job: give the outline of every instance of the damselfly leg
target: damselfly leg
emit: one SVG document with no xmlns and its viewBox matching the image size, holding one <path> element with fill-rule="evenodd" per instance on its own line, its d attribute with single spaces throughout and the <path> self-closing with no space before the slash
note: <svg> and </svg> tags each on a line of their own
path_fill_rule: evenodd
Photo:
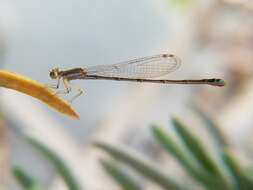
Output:
<svg viewBox="0 0 253 190">
<path fill-rule="evenodd" d="M 80 88 L 72 84 L 71 84 L 69 80 L 65 78 L 62 78 L 62 82 L 64 87 L 64 89 L 56 91 L 56 94 L 68 94 L 72 92 L 77 92 L 73 97 L 68 100 L 71 103 L 78 97 L 82 95 L 83 94 L 83 90 Z M 55 89 L 59 89 L 60 85 L 60 80 L 58 80 L 59 82 L 57 84 L 58 87 Z"/>
<path fill-rule="evenodd" d="M 81 88 L 77 88 L 78 93 L 69 100 L 67 100 L 71 103 L 77 98 L 83 94 L 84 92 Z"/>
<path fill-rule="evenodd" d="M 58 77 L 57 82 L 56 84 L 46 84 L 46 87 L 54 89 L 59 89 L 60 85 L 60 77 L 59 79 Z"/>
</svg>

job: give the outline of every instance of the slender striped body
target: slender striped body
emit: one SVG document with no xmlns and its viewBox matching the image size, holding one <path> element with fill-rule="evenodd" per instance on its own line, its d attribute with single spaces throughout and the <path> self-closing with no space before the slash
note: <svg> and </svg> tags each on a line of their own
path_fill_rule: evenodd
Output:
<svg viewBox="0 0 253 190">
<path fill-rule="evenodd" d="M 215 86 L 224 86 L 223 80 L 222 82 L 221 79 L 215 79 L 217 78 L 209 79 L 191 80 L 167 80 L 143 79 L 133 79 L 117 77 L 101 77 L 89 75 L 87 77 L 87 75 L 83 78 L 79 78 L 82 79 L 99 80 L 112 80 L 121 81 L 138 82 L 154 83 L 167 84 L 195 84 L 193 85 L 205 84 Z"/>
<path fill-rule="evenodd" d="M 223 86 L 225 85 L 223 80 L 214 78 L 208 79 L 190 80 L 192 79 L 179 80 L 175 80 L 149 79 L 130 78 L 118 77 L 111 77 L 92 75 L 88 75 L 86 69 L 80 68 L 76 68 L 68 70 L 59 72 L 59 76 L 65 78 L 70 81 L 71 80 L 83 79 L 86 80 L 112 80 L 119 81 L 138 82 L 154 83 L 169 84 L 189 84 L 196 85 L 205 84 L 215 86 Z"/>
</svg>

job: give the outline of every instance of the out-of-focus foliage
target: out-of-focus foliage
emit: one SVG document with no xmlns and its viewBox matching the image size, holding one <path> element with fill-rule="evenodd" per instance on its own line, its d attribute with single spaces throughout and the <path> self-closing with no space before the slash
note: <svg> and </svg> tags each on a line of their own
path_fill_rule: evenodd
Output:
<svg viewBox="0 0 253 190">
<path fill-rule="evenodd" d="M 161 127 L 153 126 L 152 131 L 155 138 L 160 145 L 181 164 L 185 170 L 197 184 L 203 186 L 204 189 L 213 190 L 248 190 L 253 189 L 253 178 L 252 171 L 253 165 L 245 167 L 240 161 L 236 159 L 232 153 L 232 147 L 228 146 L 227 139 L 225 144 L 212 152 L 203 144 L 199 137 L 190 132 L 189 127 L 180 120 L 173 118 L 172 123 L 177 136 L 174 136 Z M 123 164 L 133 170 L 137 173 L 155 183 L 164 189 L 177 190 L 186 190 L 195 189 L 195 186 L 191 186 L 181 182 L 168 174 L 157 164 L 153 163 L 137 153 L 122 147 L 99 142 L 95 142 L 94 145 L 104 151 L 117 161 L 103 160 L 100 161 L 104 169 L 123 190 L 136 190 L 143 189 L 143 185 L 137 181 L 125 170 L 119 164 Z M 69 189 L 74 190 L 79 190 L 81 189 L 77 179 L 72 174 L 71 170 L 69 170 L 64 161 L 58 155 L 43 144 L 29 137 L 28 142 L 41 152 L 52 164 L 65 181 Z M 17 167 L 12 170 L 14 175 L 24 189 L 43 189 L 39 183 L 22 169 Z M 216 127 L 218 125 L 205 114 L 198 110 L 199 114 L 210 128 Z M 217 141 L 225 142 L 225 141 L 217 129 L 214 136 Z"/>
<path fill-rule="evenodd" d="M 232 148 L 227 146 L 228 142 L 223 137 L 217 128 L 217 124 L 213 121 L 204 113 L 198 110 L 199 115 L 203 118 L 206 124 L 209 128 L 212 134 L 219 143 L 217 143 L 217 151 L 212 152 L 206 147 L 204 145 L 198 137 L 194 135 L 189 131 L 189 127 L 177 119 L 171 119 L 176 133 L 176 137 L 165 131 L 162 127 L 155 126 L 152 128 L 154 136 L 161 146 L 178 161 L 192 178 L 196 182 L 203 186 L 204 189 L 213 190 L 248 190 L 253 189 L 252 166 L 243 166 L 240 161 L 236 160 L 230 150 Z M 185 187 L 181 186 L 154 163 L 148 166 L 151 170 L 141 169 L 147 167 L 146 162 L 142 161 L 144 158 L 137 158 L 136 154 L 124 149 L 104 143 L 97 143 L 96 141 L 95 145 L 106 152 L 112 157 L 118 160 L 133 169 L 141 175 L 150 179 L 158 184 L 165 189 L 184 189 L 195 188 L 190 186 Z M 167 186 L 161 184 L 162 181 L 156 180 L 160 177 L 156 170 L 165 173 L 166 178 L 162 178 L 169 184 L 174 184 Z M 124 184 L 120 183 L 123 189 L 125 188 Z M 220 142 L 223 146 L 219 147 Z M 217 154 L 217 158 L 213 156 Z"/>
<path fill-rule="evenodd" d="M 159 185 L 165 189 L 171 189 L 171 190 L 175 189 L 175 190 L 179 189 L 184 190 L 189 189 L 189 188 L 182 186 L 184 185 L 179 184 L 166 174 L 166 172 L 162 170 L 163 169 L 158 166 L 154 164 L 153 164 L 146 160 L 140 155 L 129 150 L 124 149 L 124 148 L 97 142 L 93 144 L 99 148 L 105 151 L 109 154 L 114 158 L 126 164 L 132 168 L 133 169 L 140 173 L 147 178 Z M 124 185 L 122 188 L 126 188 Z"/>
<path fill-rule="evenodd" d="M 34 176 L 29 175 L 25 170 L 20 168 L 21 167 L 14 167 L 12 170 L 13 173 L 16 179 L 23 188 L 25 190 L 41 190 L 45 189 L 32 177 Z"/>
<path fill-rule="evenodd" d="M 223 175 L 219 168 L 217 163 L 212 159 L 212 155 L 206 152 L 200 141 L 190 133 L 182 123 L 175 119 L 174 118 L 173 123 L 182 144 L 181 148 L 179 145 L 175 150 L 171 149 L 171 145 L 176 144 L 176 141 L 172 141 L 170 135 L 165 132 L 162 128 L 158 127 L 154 127 L 154 132 L 155 136 L 161 145 L 181 163 L 181 164 L 194 179 L 205 186 L 209 189 L 229 189 L 230 184 L 227 183 L 227 179 Z M 180 155 L 176 153 L 180 151 L 185 153 Z M 185 159 L 189 157 L 191 159 Z"/>
<path fill-rule="evenodd" d="M 44 155 L 47 160 L 51 163 L 65 182 L 67 186 L 70 190 L 80 190 L 82 189 L 80 184 L 77 179 L 76 179 L 67 165 L 60 156 L 42 143 L 32 138 L 27 138 L 28 142 Z M 13 168 L 13 173 L 23 187 L 29 187 L 30 188 L 34 186 L 33 184 L 37 184 L 37 182 L 25 172 L 21 169 L 17 168 Z"/>
<path fill-rule="evenodd" d="M 250 176 L 241 168 L 239 163 L 229 151 L 225 150 L 224 151 L 223 158 L 224 162 L 228 168 L 229 172 L 230 172 L 234 179 L 236 184 L 235 185 L 236 189 L 241 189 L 245 190 L 252 189 L 253 187 L 253 178 Z"/>
<path fill-rule="evenodd" d="M 220 126 L 206 113 L 200 110 L 200 108 L 194 104 L 191 104 L 190 106 L 192 110 L 195 113 L 205 122 L 204 128 L 206 126 L 210 133 L 213 137 L 218 147 L 223 148 L 229 145 L 228 141 L 222 132 Z"/>
<path fill-rule="evenodd" d="M 102 160 L 100 161 L 103 167 L 107 172 L 110 175 L 115 179 L 115 183 L 116 181 L 121 187 L 122 185 L 123 190 L 140 190 L 142 189 L 140 185 L 139 185 L 134 178 L 124 172 L 120 167 L 118 167 L 116 162 L 109 161 L 103 160 Z"/>
</svg>

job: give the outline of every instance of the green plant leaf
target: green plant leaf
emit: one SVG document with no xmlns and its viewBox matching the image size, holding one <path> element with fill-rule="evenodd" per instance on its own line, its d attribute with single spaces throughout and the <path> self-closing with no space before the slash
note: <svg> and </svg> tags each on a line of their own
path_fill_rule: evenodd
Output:
<svg viewBox="0 0 253 190">
<path fill-rule="evenodd" d="M 104 169 L 114 180 L 115 181 L 119 184 L 122 190 L 140 190 L 142 189 L 140 185 L 132 177 L 127 174 L 119 167 L 118 167 L 116 162 L 108 161 L 104 160 L 100 160 L 100 162 L 102 165 Z"/>
<path fill-rule="evenodd" d="M 172 121 L 174 128 L 179 136 L 181 140 L 187 148 L 194 156 L 197 160 L 199 164 L 201 164 L 203 168 L 205 168 L 206 171 L 211 173 L 212 174 L 222 176 L 220 171 L 215 162 L 211 159 L 213 157 L 212 156 L 208 154 L 206 150 L 203 146 L 201 142 L 194 136 L 191 133 L 184 124 L 177 119 L 173 118 Z"/>
<path fill-rule="evenodd" d="M 206 149 L 200 141 L 200 140 L 195 137 L 188 129 L 185 124 L 184 124 L 177 119 L 173 117 L 172 121 L 174 128 L 176 131 L 181 140 L 187 148 L 197 160 L 200 165 L 204 168 L 206 172 L 211 174 L 211 175 L 216 177 L 220 179 L 221 184 L 219 184 L 223 187 L 229 188 L 228 187 L 230 186 L 229 181 L 229 176 L 226 176 L 224 170 L 219 163 L 214 161 L 212 157 L 206 150 Z M 224 184 L 222 186 L 222 181 Z"/>
<path fill-rule="evenodd" d="M 224 150 L 223 159 L 224 162 L 228 168 L 234 178 L 238 190 L 248 190 L 253 189 L 253 180 L 245 174 L 243 170 L 240 166 L 238 160 L 237 162 L 233 155 L 229 150 Z"/>
<path fill-rule="evenodd" d="M 77 180 L 73 175 L 70 169 L 68 168 L 66 163 L 53 151 L 48 148 L 48 147 L 34 139 L 34 138 L 29 137 L 28 139 L 27 137 L 28 142 L 45 156 L 48 160 L 55 168 L 64 180 L 66 184 L 70 190 L 81 190 L 81 186 Z"/>
<path fill-rule="evenodd" d="M 176 141 L 173 136 L 166 132 L 165 131 L 163 128 L 155 126 L 153 126 L 153 133 L 155 137 L 162 146 L 163 147 L 179 161 L 185 169 L 189 171 L 193 176 L 195 178 L 199 179 L 199 175 L 198 170 L 203 170 L 192 155 L 183 147 L 179 145 Z"/>
<path fill-rule="evenodd" d="M 248 167 L 244 169 L 244 170 L 245 176 L 246 174 L 249 178 L 253 179 L 253 166 L 249 167 Z"/>
<path fill-rule="evenodd" d="M 23 169 L 20 169 L 22 168 L 16 166 L 12 168 L 12 172 L 15 178 L 23 188 L 23 189 L 28 190 L 33 189 L 33 190 L 37 189 L 35 190 L 41 190 L 45 188 L 42 188 L 42 187 L 37 180 L 36 180 Z"/>
<path fill-rule="evenodd" d="M 153 127 L 153 131 L 154 135 L 158 141 L 165 149 L 166 150 L 175 157 L 191 176 L 198 182 L 204 185 L 208 189 L 224 189 L 224 185 L 220 179 L 215 176 L 210 174 L 211 173 L 206 172 L 205 168 L 204 168 L 198 163 L 196 159 L 192 154 L 192 153 L 187 150 L 185 146 L 180 146 L 172 136 L 164 131 L 162 128 L 158 127 Z"/>
<path fill-rule="evenodd" d="M 45 190 L 45 188 L 42 189 L 40 186 L 36 185 L 33 186 L 28 189 L 25 190 Z"/>
<path fill-rule="evenodd" d="M 103 150 L 114 158 L 123 162 L 123 163 L 128 165 L 133 169 L 137 171 L 144 176 L 148 178 L 165 189 L 172 190 L 184 190 L 189 189 L 189 188 L 177 183 L 162 171 L 161 168 L 150 163 L 142 157 L 136 153 L 133 152 L 125 149 L 121 147 L 117 147 L 103 143 L 97 142 L 93 144 L 98 148 L 102 149 Z"/>
<path fill-rule="evenodd" d="M 221 149 L 225 147 L 229 146 L 229 143 L 225 136 L 221 130 L 220 126 L 207 114 L 203 111 L 197 106 L 195 104 L 191 104 L 190 106 L 193 111 L 204 121 L 205 125 L 209 131 L 210 133 L 214 138 L 216 143 L 217 143 L 217 147 Z"/>
</svg>

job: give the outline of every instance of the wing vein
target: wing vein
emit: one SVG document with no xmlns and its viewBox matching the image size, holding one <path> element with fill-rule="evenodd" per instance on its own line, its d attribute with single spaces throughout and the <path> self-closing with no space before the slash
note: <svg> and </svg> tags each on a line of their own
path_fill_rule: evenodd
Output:
<svg viewBox="0 0 253 190">
<path fill-rule="evenodd" d="M 84 69 L 87 71 L 87 76 L 91 75 L 94 76 L 112 77 L 135 78 L 141 78 L 145 79 L 159 77 L 167 74 L 173 72 L 179 68 L 181 63 L 180 59 L 177 56 L 168 54 L 161 54 L 159 55 L 151 56 L 147 57 L 139 58 L 115 64 L 109 65 L 107 65 L 91 66 Z"/>
</svg>

